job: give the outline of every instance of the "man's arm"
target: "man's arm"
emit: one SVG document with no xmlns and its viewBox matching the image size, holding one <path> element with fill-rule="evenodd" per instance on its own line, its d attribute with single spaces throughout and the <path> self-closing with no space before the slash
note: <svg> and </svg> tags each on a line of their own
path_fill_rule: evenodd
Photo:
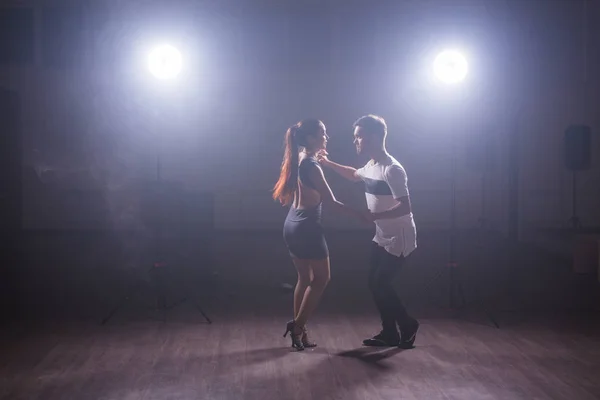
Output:
<svg viewBox="0 0 600 400">
<path fill-rule="evenodd" d="M 320 164 L 331 169 L 346 179 L 351 181 L 356 182 L 360 181 L 361 179 L 357 174 L 357 169 L 353 168 L 353 167 L 341 165 L 329 160 L 325 154 L 321 154 L 317 157 Z"/>
<path fill-rule="evenodd" d="M 392 192 L 392 194 L 398 203 L 398 204 L 388 210 L 372 214 L 373 219 L 386 219 L 397 218 L 411 213 L 412 211 L 410 199 L 407 182 L 407 176 L 404 168 L 397 165 L 392 165 L 387 170 L 385 174 L 385 178 Z"/>
<path fill-rule="evenodd" d="M 372 213 L 373 220 L 399 218 L 399 217 L 410 214 L 412 212 L 410 200 L 410 196 L 403 196 L 395 200 L 400 202 L 395 206 L 387 210 L 382 212 Z"/>
</svg>

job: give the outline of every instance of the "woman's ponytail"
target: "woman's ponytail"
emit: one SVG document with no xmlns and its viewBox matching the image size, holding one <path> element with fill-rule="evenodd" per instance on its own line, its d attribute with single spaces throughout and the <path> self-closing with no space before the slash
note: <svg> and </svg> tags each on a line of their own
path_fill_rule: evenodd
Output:
<svg viewBox="0 0 600 400">
<path fill-rule="evenodd" d="M 279 178 L 273 189 L 273 198 L 278 201 L 283 205 L 289 205 L 293 202 L 295 194 L 297 190 L 298 168 L 299 156 L 299 147 L 296 136 L 296 133 L 298 129 L 298 124 L 297 124 L 287 129 L 285 136 L 285 146 L 283 159 Z"/>
</svg>

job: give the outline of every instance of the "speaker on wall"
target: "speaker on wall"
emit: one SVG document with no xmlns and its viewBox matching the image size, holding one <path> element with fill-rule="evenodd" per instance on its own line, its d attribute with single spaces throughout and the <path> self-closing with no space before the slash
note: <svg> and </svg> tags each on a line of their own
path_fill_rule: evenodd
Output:
<svg viewBox="0 0 600 400">
<path fill-rule="evenodd" d="M 566 129 L 564 139 L 564 154 L 565 166 L 572 171 L 588 170 L 591 166 L 591 127 L 584 125 L 571 125 Z"/>
</svg>

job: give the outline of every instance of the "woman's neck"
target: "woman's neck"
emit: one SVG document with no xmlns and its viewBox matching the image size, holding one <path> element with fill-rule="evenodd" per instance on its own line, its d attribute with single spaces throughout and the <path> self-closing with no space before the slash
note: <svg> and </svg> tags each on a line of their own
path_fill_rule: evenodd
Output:
<svg viewBox="0 0 600 400">
<path fill-rule="evenodd" d="M 316 151 L 314 150 L 309 150 L 305 149 L 301 152 L 307 157 L 315 157 L 316 155 Z"/>
</svg>

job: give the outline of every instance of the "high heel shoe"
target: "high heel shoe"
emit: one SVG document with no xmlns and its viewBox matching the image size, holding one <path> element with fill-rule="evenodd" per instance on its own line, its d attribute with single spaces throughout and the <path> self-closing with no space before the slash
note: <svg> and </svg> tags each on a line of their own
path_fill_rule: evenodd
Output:
<svg viewBox="0 0 600 400">
<path fill-rule="evenodd" d="M 301 338 L 302 343 L 305 348 L 310 348 L 317 347 L 317 344 L 313 342 L 311 342 L 308 338 L 307 330 L 306 327 L 302 327 L 302 332 L 303 330 Z"/>
<path fill-rule="evenodd" d="M 303 334 L 303 330 L 297 325 L 295 320 L 292 320 L 288 322 L 287 321 L 286 330 L 283 337 L 287 337 L 287 333 L 290 333 L 292 343 L 292 347 L 299 351 L 304 350 L 304 346 L 301 338 Z M 297 331 L 300 330 L 300 332 Z"/>
</svg>

